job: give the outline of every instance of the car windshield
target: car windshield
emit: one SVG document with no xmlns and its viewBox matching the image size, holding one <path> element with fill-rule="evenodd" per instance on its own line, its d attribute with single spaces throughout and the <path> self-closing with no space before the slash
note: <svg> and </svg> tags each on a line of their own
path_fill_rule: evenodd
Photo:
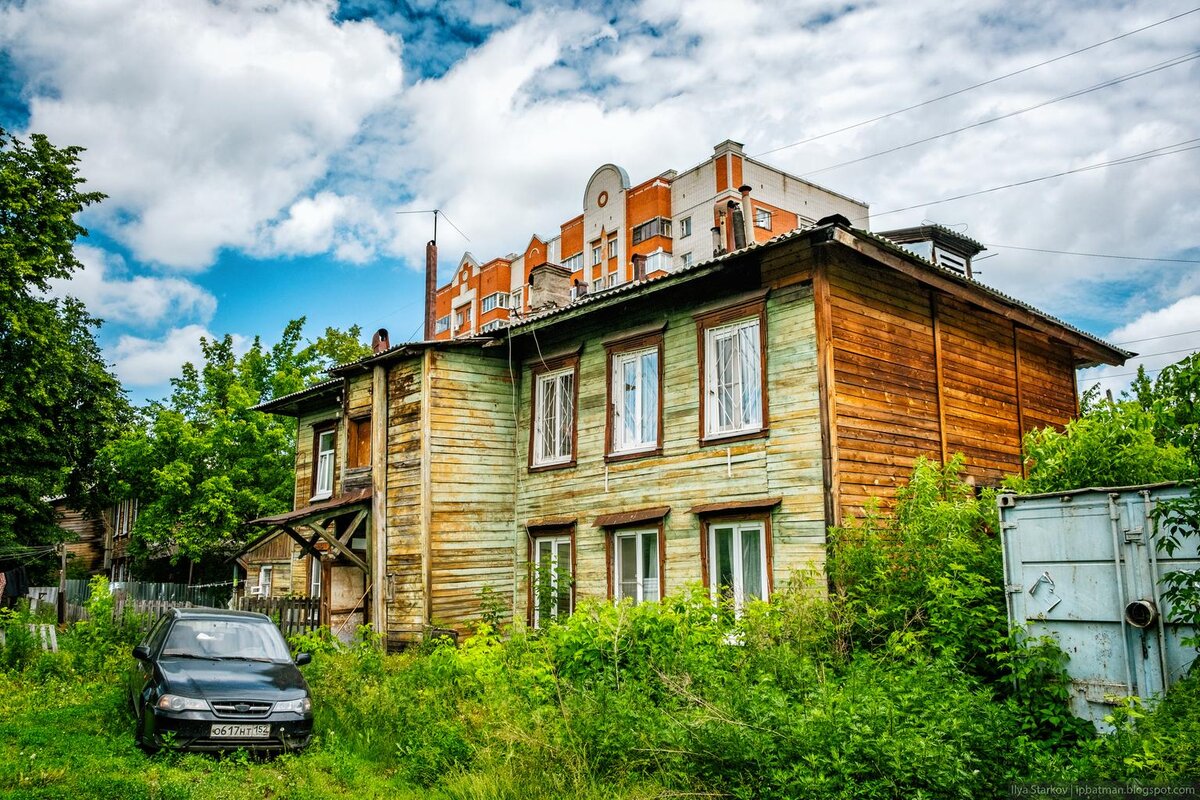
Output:
<svg viewBox="0 0 1200 800">
<path fill-rule="evenodd" d="M 288 648 L 281 635 L 273 624 L 265 621 L 216 619 L 182 619 L 175 622 L 162 651 L 161 656 L 178 656 L 215 659 L 219 658 L 282 661 L 290 659 Z"/>
</svg>

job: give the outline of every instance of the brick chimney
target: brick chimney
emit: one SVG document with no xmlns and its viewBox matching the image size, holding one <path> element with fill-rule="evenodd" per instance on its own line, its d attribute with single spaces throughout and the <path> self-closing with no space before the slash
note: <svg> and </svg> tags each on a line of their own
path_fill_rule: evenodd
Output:
<svg viewBox="0 0 1200 800">
<path fill-rule="evenodd" d="M 437 265 L 437 249 L 436 240 L 430 240 L 426 247 L 425 301 L 425 315 L 424 338 L 426 341 L 435 339 Z"/>
<path fill-rule="evenodd" d="M 389 332 L 384 328 L 380 328 L 374 334 L 372 340 L 372 351 L 376 354 L 383 352 L 390 349 Z"/>
<path fill-rule="evenodd" d="M 565 267 L 550 263 L 544 263 L 531 269 L 529 275 L 529 305 L 531 313 L 566 306 L 570 301 L 571 278 L 572 271 Z"/>
<path fill-rule="evenodd" d="M 644 280 L 646 276 L 646 256 L 641 254 L 634 254 L 632 257 L 633 271 L 633 280 L 637 281 Z"/>
</svg>

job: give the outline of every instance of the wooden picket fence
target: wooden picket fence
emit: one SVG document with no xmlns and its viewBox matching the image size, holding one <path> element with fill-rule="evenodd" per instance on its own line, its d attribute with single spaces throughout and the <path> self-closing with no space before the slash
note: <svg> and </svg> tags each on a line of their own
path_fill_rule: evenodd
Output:
<svg viewBox="0 0 1200 800">
<path fill-rule="evenodd" d="M 320 602 L 318 598 L 300 597 L 262 597 L 244 596 L 236 599 L 235 605 L 238 610 L 251 611 L 264 614 L 272 618 L 285 636 L 310 632 L 320 626 Z"/>
</svg>

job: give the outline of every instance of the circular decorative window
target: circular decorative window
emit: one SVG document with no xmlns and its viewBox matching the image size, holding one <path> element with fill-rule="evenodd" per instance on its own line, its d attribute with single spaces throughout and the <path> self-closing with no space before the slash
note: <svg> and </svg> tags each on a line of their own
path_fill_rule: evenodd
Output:
<svg viewBox="0 0 1200 800">
<path fill-rule="evenodd" d="M 608 199 L 608 195 L 607 191 L 602 191 L 599 195 L 597 201 L 599 206 L 602 207 L 606 206 Z"/>
</svg>

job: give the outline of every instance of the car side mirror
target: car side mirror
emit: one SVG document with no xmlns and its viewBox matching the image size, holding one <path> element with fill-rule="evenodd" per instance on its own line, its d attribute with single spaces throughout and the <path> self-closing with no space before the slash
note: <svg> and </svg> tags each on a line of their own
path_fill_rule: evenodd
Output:
<svg viewBox="0 0 1200 800">
<path fill-rule="evenodd" d="M 302 652 L 295 655 L 294 663 L 298 666 L 303 666 L 309 664 L 312 659 L 311 654 L 307 652 Z"/>
<path fill-rule="evenodd" d="M 148 647 L 145 645 L 138 645 L 133 648 L 132 654 L 134 658 L 140 661 L 146 661 L 150 659 L 150 653 Z"/>
</svg>

